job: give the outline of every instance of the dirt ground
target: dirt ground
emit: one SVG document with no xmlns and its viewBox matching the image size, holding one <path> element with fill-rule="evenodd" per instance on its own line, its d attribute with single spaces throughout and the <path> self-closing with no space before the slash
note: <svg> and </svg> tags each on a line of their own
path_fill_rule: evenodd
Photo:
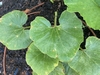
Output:
<svg viewBox="0 0 100 75">
<path fill-rule="evenodd" d="M 40 6 L 37 8 L 31 11 L 34 12 L 38 12 L 38 11 L 41 13 L 33 14 L 32 14 L 28 16 L 28 20 L 26 24 L 27 25 L 29 25 L 32 20 L 35 20 L 33 19 L 37 16 L 42 16 L 48 19 L 51 23 L 52 24 L 53 24 L 54 16 L 54 11 L 58 10 L 58 19 L 60 16 L 61 12 L 65 10 L 66 8 L 66 7 L 62 1 L 62 0 L 58 2 L 56 2 L 53 4 L 48 0 L 0 0 L 1 3 L 2 1 L 2 5 L 0 7 L 0 17 L 9 12 L 13 10 L 19 10 L 24 11 L 25 9 L 29 9 L 43 2 L 46 2 L 41 6 Z M 27 49 L 23 49 L 25 50 L 21 50 L 15 51 L 7 50 L 6 57 L 6 69 L 7 75 L 32 75 L 32 73 L 30 72 L 32 72 L 31 68 L 27 65 L 25 60 L 25 56 Z M 3 59 L 4 51 L 4 47 L 0 42 L 0 75 L 3 75 Z M 84 37 L 84 42 L 81 44 L 82 48 L 85 48 L 85 41 L 88 36 L 92 36 L 93 35 L 91 31 L 86 27 L 84 29 L 83 27 Z M 98 30 L 94 31 L 96 30 L 93 30 L 97 36 L 98 37 L 100 38 L 100 31 Z M 81 18 L 80 16 L 77 12 L 76 14 L 79 18 L 83 20 L 82 16 Z M 0 37 L 2 37 L 1 35 Z M 58 23 L 59 25 L 59 22 Z"/>
<path fill-rule="evenodd" d="M 46 18 L 53 24 L 54 16 L 54 11 L 58 9 L 59 11 L 58 15 L 59 14 L 58 18 L 59 17 L 62 11 L 66 9 L 66 6 L 62 3 L 64 2 L 55 2 L 55 4 L 53 4 L 48 0 L 0 0 L 1 3 L 2 1 L 2 5 L 0 7 L 0 17 L 9 12 L 13 10 L 19 10 L 24 11 L 25 9 L 29 9 L 43 2 L 46 2 L 41 6 L 40 6 L 37 8 L 33 10 L 32 11 L 32 12 L 36 12 L 40 11 L 40 13 L 34 14 L 28 16 L 28 20 L 26 24 L 27 25 L 29 25 L 32 20 L 35 20 L 33 19 L 37 16 L 42 16 Z M 7 75 L 32 75 L 31 72 L 32 72 L 31 68 L 27 65 L 25 60 L 25 56 L 27 49 L 23 49 L 25 50 L 21 50 L 15 51 L 7 50 L 6 57 L 6 69 Z M 3 64 L 4 47 L 0 42 L 0 75 L 3 75 L 3 66 L 2 62 Z M 2 37 L 1 35 L 0 37 Z"/>
</svg>

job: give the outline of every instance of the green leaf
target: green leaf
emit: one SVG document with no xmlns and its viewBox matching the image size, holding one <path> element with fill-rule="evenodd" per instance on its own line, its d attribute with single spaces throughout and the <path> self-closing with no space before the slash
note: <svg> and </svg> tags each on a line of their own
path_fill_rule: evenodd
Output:
<svg viewBox="0 0 100 75">
<path fill-rule="evenodd" d="M 68 7 L 68 11 L 73 12 L 78 12 L 82 15 L 80 16 L 83 16 L 84 20 L 86 21 L 87 25 L 91 27 L 91 28 L 98 29 L 100 30 L 100 7 L 97 6 L 100 4 L 97 5 L 94 0 L 64 0 L 65 3 Z M 99 0 L 97 1 L 100 1 L 100 0 Z M 97 2 L 99 3 L 100 3 L 100 2 Z"/>
<path fill-rule="evenodd" d="M 79 51 L 75 57 L 76 58 L 72 58 L 74 59 L 70 62 L 69 61 L 69 66 L 81 75 L 100 75 L 100 39 L 99 39 L 95 37 L 91 37 L 87 39 L 86 45 L 86 49 L 82 51 Z"/>
<path fill-rule="evenodd" d="M 0 18 L 0 34 L 1 38 L 0 36 L 0 42 L 4 44 L 8 49 L 12 50 L 16 50 L 24 48 L 27 48 L 31 42 L 31 41 L 29 37 L 29 30 L 24 30 L 23 25 L 26 23 L 27 19 L 27 15 L 23 12 L 16 10 L 13 11 L 6 14 Z"/>
<path fill-rule="evenodd" d="M 76 71 L 71 68 L 70 67 L 67 63 L 64 63 L 65 71 L 65 75 L 79 75 Z"/>
<path fill-rule="evenodd" d="M 94 0 L 99 7 L 100 7 L 100 0 Z"/>
<path fill-rule="evenodd" d="M 65 75 L 64 71 L 64 67 L 60 62 L 59 65 L 48 75 Z M 37 75 L 34 71 L 33 74 L 33 75 Z"/>
<path fill-rule="evenodd" d="M 64 65 L 63 67 L 62 63 L 58 63 L 60 64 L 48 75 L 65 75 L 64 70 Z"/>
<path fill-rule="evenodd" d="M 36 18 L 31 24 L 30 34 L 30 38 L 34 41 L 34 45 L 43 53 L 48 55 L 49 56 L 53 58 L 57 58 L 57 56 L 60 60 L 61 61 L 67 61 L 67 62 L 72 59 L 75 55 L 80 46 L 80 44 L 83 40 L 82 24 L 81 23 L 74 13 L 70 13 L 66 11 L 64 11 L 61 16 L 59 20 L 60 24 L 59 26 L 51 27 L 51 25 L 49 21 L 42 17 L 36 17 Z"/>
<path fill-rule="evenodd" d="M 26 58 L 27 64 L 31 67 L 33 71 L 37 73 L 39 75 L 47 75 L 52 71 L 53 71 L 56 66 L 58 66 L 59 61 L 58 60 L 58 59 L 51 58 L 45 54 L 41 53 L 37 47 L 33 45 L 35 44 L 33 43 L 29 46 L 28 50 L 26 54 Z"/>
</svg>

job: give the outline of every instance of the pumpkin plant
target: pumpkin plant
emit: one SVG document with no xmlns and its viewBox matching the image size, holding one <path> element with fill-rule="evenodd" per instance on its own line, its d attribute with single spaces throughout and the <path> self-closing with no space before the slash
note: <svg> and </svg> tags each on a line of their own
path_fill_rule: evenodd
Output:
<svg viewBox="0 0 100 75">
<path fill-rule="evenodd" d="M 89 26 L 90 27 L 96 30 L 97 29 L 99 29 L 100 31 L 99 21 L 98 21 L 100 18 L 98 15 L 95 19 L 93 14 L 91 14 L 93 16 L 88 16 L 92 13 L 100 15 L 98 13 L 100 10 L 100 9 L 96 3 L 97 2 L 89 0 L 85 3 L 81 2 L 84 0 L 76 1 L 78 0 L 64 0 L 64 3 L 68 6 L 68 10 L 63 11 L 59 19 L 59 25 L 57 25 L 57 12 L 55 12 L 54 25 L 51 25 L 51 24 L 46 18 L 39 16 L 36 17 L 31 23 L 29 27 L 25 27 L 24 24 L 25 24 L 27 20 L 27 16 L 23 11 L 15 10 L 6 14 L 0 18 L 0 42 L 6 46 L 9 50 L 17 50 L 29 47 L 28 48 L 26 55 L 26 60 L 27 64 L 31 67 L 33 71 L 33 75 L 99 75 L 100 73 L 100 55 L 99 57 L 100 52 L 99 49 L 100 51 L 99 45 L 100 47 L 100 39 L 96 37 L 88 37 L 85 45 L 86 49 L 84 49 L 80 48 L 80 45 L 83 41 L 83 36 L 82 23 L 80 19 L 78 18 L 77 17 L 74 12 L 79 12 L 84 18 L 86 22 Z M 87 10 L 91 9 L 91 5 L 97 12 L 94 12 L 94 10 L 92 10 L 87 12 Z M 88 5 L 89 3 L 90 5 L 90 7 L 86 8 Z M 54 1 L 52 0 L 51 0 L 52 2 Z M 87 14 L 85 13 L 86 11 L 87 13 Z M 29 28 L 31 29 L 26 29 Z M 84 4 L 84 8 L 83 6 Z"/>
</svg>

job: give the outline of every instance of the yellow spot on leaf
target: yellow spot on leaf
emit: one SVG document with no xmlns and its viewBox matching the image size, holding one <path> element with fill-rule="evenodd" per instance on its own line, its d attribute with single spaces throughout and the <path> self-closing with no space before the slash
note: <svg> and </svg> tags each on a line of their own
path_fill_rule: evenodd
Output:
<svg viewBox="0 0 100 75">
<path fill-rule="evenodd" d="M 53 50 L 54 53 L 56 50 Z"/>
<path fill-rule="evenodd" d="M 57 63 L 58 64 L 54 64 L 54 68 L 55 67 L 59 64 Z"/>
<path fill-rule="evenodd" d="M 16 45 L 13 46 L 16 47 Z"/>
<path fill-rule="evenodd" d="M 16 37 L 19 37 L 19 35 L 16 35 Z"/>
<path fill-rule="evenodd" d="M 76 26 L 75 28 L 77 28 Z"/>
<path fill-rule="evenodd" d="M 11 26 L 13 24 L 11 23 L 8 25 Z"/>
<path fill-rule="evenodd" d="M 47 71 L 46 73 L 45 71 L 45 75 L 48 75 Z"/>
</svg>

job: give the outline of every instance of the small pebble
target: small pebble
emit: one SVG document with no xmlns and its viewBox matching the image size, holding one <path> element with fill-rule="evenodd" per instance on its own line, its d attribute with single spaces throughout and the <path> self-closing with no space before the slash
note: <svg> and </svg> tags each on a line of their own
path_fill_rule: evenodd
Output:
<svg viewBox="0 0 100 75">
<path fill-rule="evenodd" d="M 18 75 L 19 69 L 17 68 L 14 73 L 14 75 Z"/>
<path fill-rule="evenodd" d="M 4 52 L 4 48 L 0 48 L 0 53 Z"/>
</svg>

